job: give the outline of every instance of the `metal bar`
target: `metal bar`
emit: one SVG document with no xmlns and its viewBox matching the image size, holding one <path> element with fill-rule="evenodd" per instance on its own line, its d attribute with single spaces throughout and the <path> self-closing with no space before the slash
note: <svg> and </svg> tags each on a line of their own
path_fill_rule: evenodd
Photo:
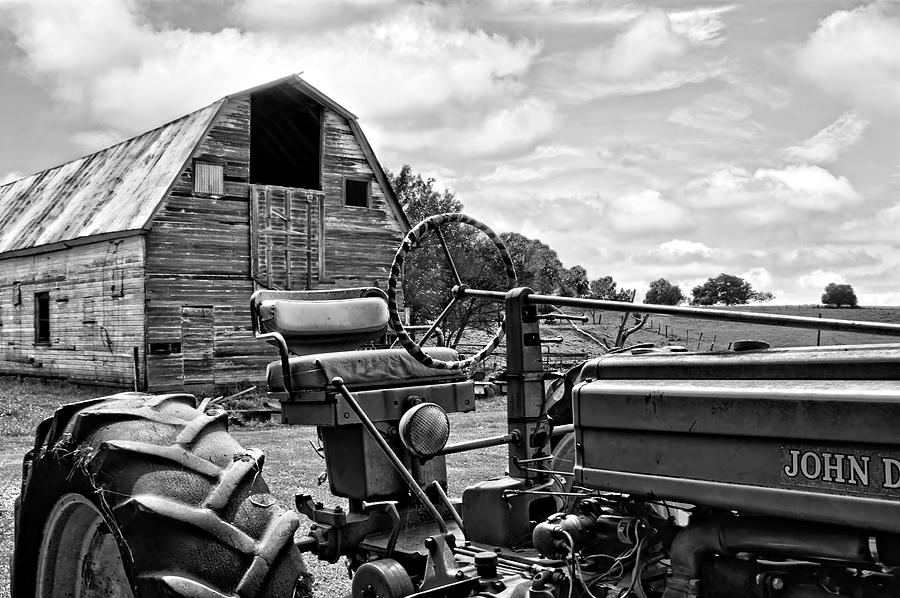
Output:
<svg viewBox="0 0 900 598">
<path fill-rule="evenodd" d="M 461 531 L 465 539 L 469 537 L 464 526 L 463 521 L 453 504 L 438 480 L 434 480 L 431 485 L 433 489 L 448 510 Z"/>
<path fill-rule="evenodd" d="M 435 230 L 438 236 L 438 238 L 442 247 L 457 285 L 462 285 L 462 282 L 444 237 L 439 227 L 436 227 Z"/>
<path fill-rule="evenodd" d="M 485 448 L 515 443 L 519 443 L 519 435 L 514 433 L 508 433 L 508 434 L 470 441 L 466 441 L 447 445 L 436 455 L 445 455 Z"/>
<path fill-rule="evenodd" d="M 404 480 L 414 495 L 435 521 L 441 533 L 448 534 L 448 529 L 446 523 L 435 506 L 428 497 L 381 434 L 353 395 L 346 387 L 342 378 L 336 377 L 331 380 L 331 385 L 336 388 L 354 412 L 396 470 Z"/>
<path fill-rule="evenodd" d="M 445 336 L 443 331 L 439 326 L 433 330 L 436 335 L 436 342 L 438 346 L 445 346 Z M 405 325 L 404 328 L 408 331 L 425 330 L 429 329 L 429 325 Z"/>
<path fill-rule="evenodd" d="M 645 304 L 531 294 L 524 301 L 529 304 L 540 304 L 597 309 L 616 312 L 634 312 L 658 314 L 693 319 L 740 322 L 752 324 L 863 333 L 890 336 L 900 336 L 900 324 L 891 324 L 859 321 L 818 318 L 751 312 Z M 503 292 L 482 290 L 459 287 L 456 291 L 457 296 L 470 297 L 498 301 L 504 301 L 507 295 Z"/>
<path fill-rule="evenodd" d="M 551 437 L 555 437 L 564 435 L 570 433 L 574 432 L 574 424 L 566 424 L 564 425 L 554 426 L 551 433 Z"/>
<path fill-rule="evenodd" d="M 438 326 L 458 300 L 458 297 L 453 297 L 451 300 L 441 313 L 434 321 L 423 336 L 420 342 L 419 341 L 420 346 L 425 346 L 424 345 Z"/>
</svg>

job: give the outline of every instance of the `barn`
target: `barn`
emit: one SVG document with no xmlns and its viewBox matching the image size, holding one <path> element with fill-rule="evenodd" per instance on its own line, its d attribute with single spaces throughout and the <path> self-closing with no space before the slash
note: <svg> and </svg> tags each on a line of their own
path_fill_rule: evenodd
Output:
<svg viewBox="0 0 900 598">
<path fill-rule="evenodd" d="M 254 289 L 321 289 L 386 283 L 394 250 L 410 226 L 355 116 L 299 77 L 291 76 L 227 97 L 169 123 L 98 152 L 0 187 L 0 374 L 21 374 L 159 391 L 180 389 L 200 393 L 264 378 L 265 364 L 274 358 L 275 350 L 252 337 L 248 301 Z"/>
</svg>

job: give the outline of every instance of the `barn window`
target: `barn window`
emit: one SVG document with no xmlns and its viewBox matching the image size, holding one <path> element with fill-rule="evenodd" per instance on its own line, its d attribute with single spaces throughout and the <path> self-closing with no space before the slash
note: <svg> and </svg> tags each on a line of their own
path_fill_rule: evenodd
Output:
<svg viewBox="0 0 900 598">
<path fill-rule="evenodd" d="M 151 355 L 181 354 L 182 350 L 180 342 L 158 342 L 149 344 L 149 351 Z"/>
<path fill-rule="evenodd" d="M 12 291 L 13 291 L 12 300 L 12 306 L 20 306 L 22 301 L 21 294 L 21 283 L 14 281 Z"/>
<path fill-rule="evenodd" d="M 344 178 L 344 202 L 346 206 L 363 207 L 369 207 L 370 193 L 370 181 L 366 179 L 362 179 Z"/>
<path fill-rule="evenodd" d="M 250 183 L 315 190 L 322 190 L 321 172 L 322 116 L 322 107 L 291 86 L 284 85 L 251 94 L 250 159 Z"/>
<path fill-rule="evenodd" d="M 193 180 L 195 193 L 219 196 L 224 195 L 224 165 L 220 163 L 216 163 L 200 160 L 194 161 L 194 176 Z"/>
<path fill-rule="evenodd" d="M 34 294 L 35 302 L 35 343 L 40 344 L 50 344 L 50 316 L 49 309 L 50 305 L 49 298 L 49 292 L 43 291 Z"/>
</svg>

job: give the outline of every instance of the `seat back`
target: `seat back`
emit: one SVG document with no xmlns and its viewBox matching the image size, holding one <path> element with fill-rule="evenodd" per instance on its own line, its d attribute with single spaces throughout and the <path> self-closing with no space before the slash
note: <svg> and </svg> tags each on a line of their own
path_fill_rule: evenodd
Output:
<svg viewBox="0 0 900 598">
<path fill-rule="evenodd" d="M 365 343 L 383 336 L 387 330 L 389 320 L 385 293 L 374 287 L 316 291 L 257 291 L 251 297 L 250 306 L 254 335 L 296 355 L 306 355 L 354 349 Z"/>
</svg>

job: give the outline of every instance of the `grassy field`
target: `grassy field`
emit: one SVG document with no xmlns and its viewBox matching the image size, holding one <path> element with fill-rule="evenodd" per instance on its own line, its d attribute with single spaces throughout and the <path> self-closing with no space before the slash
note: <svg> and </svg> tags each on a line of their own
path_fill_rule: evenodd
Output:
<svg viewBox="0 0 900 598">
<path fill-rule="evenodd" d="M 0 503 L 0 598 L 9 598 L 9 573 L 6 566 L 13 544 L 13 502 L 19 491 L 22 457 L 32 444 L 34 427 L 61 404 L 108 394 L 115 391 L 108 388 L 80 387 L 57 382 L 44 383 L 33 379 L 18 380 L 12 377 L 0 377 Z M 318 487 L 315 479 L 324 468 L 324 463 L 311 447 L 310 441 L 316 441 L 314 428 L 276 425 L 255 425 L 246 427 L 232 426 L 230 431 L 244 446 L 263 449 L 267 455 L 264 473 L 273 493 L 284 506 L 292 508 L 294 495 L 299 489 L 328 504 L 346 504 L 342 499 L 334 499 L 328 493 L 327 484 Z M 459 495 L 464 487 L 477 480 L 502 474 L 505 463 L 505 450 L 502 446 L 448 457 L 448 475 L 451 495 Z M 470 439 L 501 433 L 505 428 L 505 400 L 500 397 L 478 402 L 478 413 L 450 414 L 453 431 L 452 440 Z M 307 557 L 308 568 L 315 574 L 316 595 L 328 598 L 344 595 L 350 589 L 346 568 L 341 564 L 330 565 Z M 305 534 L 309 524 L 303 522 L 299 534 Z"/>
</svg>

